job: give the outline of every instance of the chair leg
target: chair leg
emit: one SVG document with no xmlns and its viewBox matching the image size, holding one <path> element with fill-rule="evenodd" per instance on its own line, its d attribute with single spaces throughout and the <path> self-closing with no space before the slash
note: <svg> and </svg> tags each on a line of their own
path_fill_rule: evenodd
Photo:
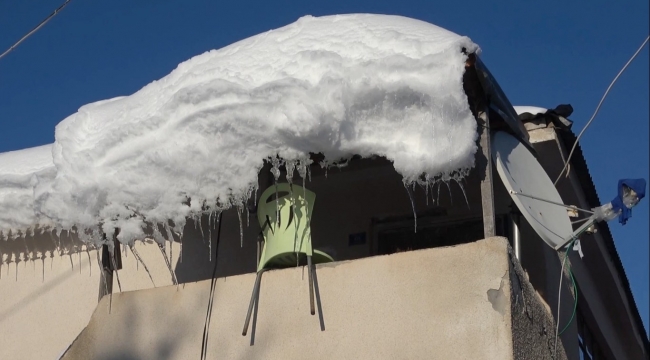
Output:
<svg viewBox="0 0 650 360">
<path fill-rule="evenodd" d="M 242 333 L 243 336 L 246 336 L 248 329 L 250 321 L 250 319 L 254 304 L 257 296 L 256 296 L 259 291 L 261 280 L 262 272 L 264 271 L 259 271 L 257 274 L 256 280 L 251 297 L 251 298 L 244 326 Z"/>
<path fill-rule="evenodd" d="M 252 327 L 251 332 L 250 342 L 250 346 L 253 346 L 255 341 L 256 329 L 258 311 L 259 301 L 260 292 L 258 286 L 258 292 L 257 290 L 255 301 L 253 313 Z"/>
<path fill-rule="evenodd" d="M 313 269 L 311 256 L 307 256 L 308 276 L 309 285 L 310 305 L 310 309 L 311 315 L 315 315 L 314 300 L 314 288 L 313 286 L 314 284 L 313 280 L 312 267 Z"/>
<path fill-rule="evenodd" d="M 321 302 L 320 295 L 317 278 L 317 274 L 315 266 L 314 266 L 312 272 L 313 270 L 313 281 L 316 298 L 318 309 L 320 326 L 322 331 L 326 330 L 325 329 Z"/>
</svg>

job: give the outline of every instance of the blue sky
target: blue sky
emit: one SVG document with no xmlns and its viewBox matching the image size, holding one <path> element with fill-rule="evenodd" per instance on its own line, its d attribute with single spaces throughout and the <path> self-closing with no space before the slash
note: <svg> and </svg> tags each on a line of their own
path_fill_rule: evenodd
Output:
<svg viewBox="0 0 650 360">
<path fill-rule="evenodd" d="M 199 0 L 140 0 L 73 0 L 67 8 L 0 62 L 0 152 L 14 150 L 54 142 L 54 126 L 86 103 L 133 93 L 145 85 L 168 74 L 180 62 L 211 49 L 216 49 L 252 35 L 291 23 L 301 16 L 361 12 L 404 15 L 430 22 L 469 37 L 481 46 L 483 59 L 514 105 L 553 107 L 564 102 L 574 105 L 574 130 L 578 131 L 588 120 L 608 84 L 649 33 L 648 1 L 504 1 L 490 3 L 483 1 L 457 1 L 446 4 L 429 1 L 336 0 L 324 1 L 249 1 L 223 2 Z M 593 178 L 603 202 L 614 197 L 618 178 L 648 178 L 649 172 L 649 62 L 647 45 L 614 87 L 599 114 L 581 142 Z M 649 323 L 649 200 L 634 209 L 632 220 L 624 227 L 613 221 L 610 225 L 646 329 Z M 0 53 L 6 49 L 60 5 L 64 0 L 14 1 L 0 1 Z"/>
</svg>

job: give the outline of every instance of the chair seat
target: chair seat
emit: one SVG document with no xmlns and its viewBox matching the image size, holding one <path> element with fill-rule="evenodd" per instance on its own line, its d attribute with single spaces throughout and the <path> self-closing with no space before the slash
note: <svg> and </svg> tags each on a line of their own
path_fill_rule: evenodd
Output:
<svg viewBox="0 0 650 360">
<path fill-rule="evenodd" d="M 278 269 L 299 266 L 303 266 L 307 265 L 307 258 L 305 253 L 299 253 L 299 261 L 297 261 L 295 252 L 286 252 L 277 255 L 267 261 L 266 269 Z M 333 262 L 334 260 L 330 255 L 322 251 L 314 249 L 312 257 L 312 264 L 318 264 L 330 262 Z"/>
</svg>

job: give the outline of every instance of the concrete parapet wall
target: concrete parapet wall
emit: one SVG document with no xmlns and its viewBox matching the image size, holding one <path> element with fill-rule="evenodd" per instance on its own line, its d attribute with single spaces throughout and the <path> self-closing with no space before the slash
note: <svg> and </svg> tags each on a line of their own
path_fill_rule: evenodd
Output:
<svg viewBox="0 0 650 360">
<path fill-rule="evenodd" d="M 97 305 L 100 280 L 100 270 L 95 249 L 70 255 L 61 255 L 54 251 L 51 257 L 29 261 L 25 261 L 0 264 L 0 359 L 56 359 L 72 342 L 87 325 Z M 142 264 L 137 262 L 128 249 L 122 257 L 123 270 L 118 271 L 122 290 L 126 291 L 150 288 L 154 286 Z M 156 244 L 146 244 L 138 241 L 135 246 L 149 269 L 156 286 L 164 286 L 172 283 L 170 273 L 167 269 L 161 253 Z M 114 277 L 114 291 L 119 292 L 116 276 Z M 175 256 L 180 252 L 176 249 Z"/>
<path fill-rule="evenodd" d="M 309 314 L 309 301 L 306 269 L 301 267 L 267 272 L 263 275 L 254 347 L 249 345 L 250 337 L 243 337 L 241 333 L 255 278 L 255 273 L 217 279 L 208 338 L 208 358 L 245 359 L 513 359 L 511 311 L 510 263 L 507 240 L 500 238 L 491 238 L 460 246 L 429 249 L 318 266 L 317 270 L 326 330 L 321 333 L 318 318 Z M 211 284 L 209 280 L 195 283 L 115 294 L 110 305 L 107 297 L 100 303 L 88 324 L 63 359 L 175 359 L 198 358 L 200 354 Z"/>
</svg>

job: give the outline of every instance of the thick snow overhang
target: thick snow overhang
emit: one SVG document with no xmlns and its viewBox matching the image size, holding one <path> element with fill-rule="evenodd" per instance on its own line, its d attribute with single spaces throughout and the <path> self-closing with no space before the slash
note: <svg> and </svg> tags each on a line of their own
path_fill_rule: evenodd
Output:
<svg viewBox="0 0 650 360">
<path fill-rule="evenodd" d="M 364 157 L 379 155 L 388 158 L 406 182 L 428 183 L 462 177 L 473 167 L 477 146 L 476 109 L 489 105 L 493 128 L 507 128 L 529 146 L 527 135 L 503 92 L 477 55 L 481 50 L 471 40 L 425 22 L 397 16 L 356 14 L 319 17 L 303 17 L 294 23 L 198 56 L 179 65 L 172 73 L 129 96 L 102 101 L 84 106 L 57 126 L 52 154 L 57 174 L 45 187 L 40 182 L 33 203 L 37 216 L 64 229 L 78 228 L 82 240 L 104 241 L 119 227 L 119 240 L 126 242 L 143 238 L 152 224 L 168 224 L 179 234 L 187 217 L 234 206 L 241 208 L 257 187 L 257 176 L 265 161 L 271 162 L 275 173 L 281 164 L 305 177 L 313 152 L 324 155 L 323 166 L 356 155 Z"/>
<path fill-rule="evenodd" d="M 47 218 L 38 218 L 34 212 L 34 197 L 35 189 L 39 183 L 44 186 L 54 178 L 56 172 L 52 158 L 52 144 L 22 150 L 0 153 L 0 238 L 11 236 L 22 236 L 29 230 L 39 223 L 44 226 L 50 225 Z"/>
</svg>

